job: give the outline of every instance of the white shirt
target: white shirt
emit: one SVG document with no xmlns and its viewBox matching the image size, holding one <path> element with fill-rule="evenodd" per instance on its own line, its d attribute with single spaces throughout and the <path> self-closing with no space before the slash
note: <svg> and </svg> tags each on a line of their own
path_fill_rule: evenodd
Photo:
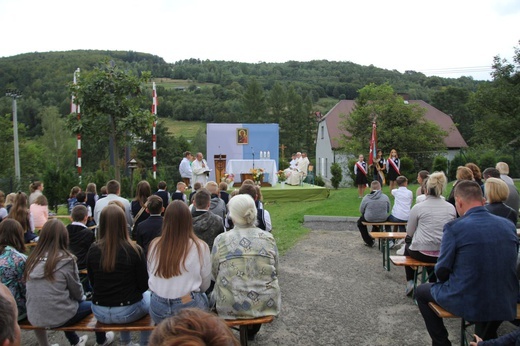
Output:
<svg viewBox="0 0 520 346">
<path fill-rule="evenodd" d="M 187 178 L 191 179 L 192 177 L 192 170 L 191 166 L 190 161 L 187 157 L 183 158 L 179 166 L 179 171 L 182 178 Z"/>
<path fill-rule="evenodd" d="M 204 292 L 209 288 L 211 280 L 211 268 L 210 251 L 208 245 L 204 242 L 200 242 L 203 263 L 200 263 L 199 256 L 196 245 L 190 240 L 190 247 L 188 251 L 185 263 L 186 271 L 181 264 L 181 275 L 168 278 L 159 277 L 155 275 L 157 264 L 156 258 L 152 256 L 155 247 L 151 246 L 148 252 L 149 256 L 148 260 L 149 288 L 152 292 L 163 298 L 174 299 L 181 297 L 192 292 Z"/>
<path fill-rule="evenodd" d="M 410 210 L 413 199 L 413 193 L 406 187 L 403 186 L 398 188 L 391 191 L 392 195 L 395 197 L 394 204 L 391 214 L 395 217 L 402 220 L 409 220 Z"/>
<path fill-rule="evenodd" d="M 130 202 L 126 199 L 116 195 L 117 194 L 108 194 L 107 196 L 97 201 L 95 206 L 94 213 L 94 219 L 97 225 L 99 225 L 100 216 L 102 209 L 108 205 L 110 201 L 116 200 L 121 202 L 125 208 L 125 214 L 127 222 L 130 227 L 133 225 L 133 218 L 131 212 L 131 207 Z"/>
</svg>

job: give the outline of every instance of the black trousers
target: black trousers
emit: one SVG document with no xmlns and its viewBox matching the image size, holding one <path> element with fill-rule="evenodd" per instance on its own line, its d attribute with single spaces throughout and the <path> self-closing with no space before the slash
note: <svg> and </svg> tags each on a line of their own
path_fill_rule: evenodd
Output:
<svg viewBox="0 0 520 346">
<path fill-rule="evenodd" d="M 437 303 L 432 296 L 430 290 L 432 283 L 426 283 L 426 284 L 419 285 L 415 291 L 415 297 L 417 304 L 425 323 L 428 332 L 432 340 L 432 346 L 451 346 L 451 342 L 448 338 L 448 332 L 444 325 L 442 318 L 438 317 L 432 309 L 428 305 L 429 302 Z"/>
<path fill-rule="evenodd" d="M 371 246 L 374 244 L 374 240 L 369 234 L 367 226 L 363 225 L 362 222 L 366 222 L 368 221 L 364 218 L 364 214 L 358 219 L 357 224 L 358 228 L 364 241 L 367 245 Z M 378 231 L 379 227 L 374 226 L 372 231 Z"/>
</svg>

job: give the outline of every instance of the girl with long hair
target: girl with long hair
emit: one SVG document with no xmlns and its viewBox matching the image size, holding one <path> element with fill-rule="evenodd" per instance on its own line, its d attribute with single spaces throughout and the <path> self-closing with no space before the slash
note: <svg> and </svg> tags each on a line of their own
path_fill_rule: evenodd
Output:
<svg viewBox="0 0 520 346">
<path fill-rule="evenodd" d="M 18 192 L 8 215 L 8 217 L 17 220 L 21 225 L 24 230 L 24 239 L 26 243 L 34 242 L 38 241 L 38 236 L 34 232 L 34 223 L 33 218 L 28 207 L 27 196 L 24 192 Z"/>
<path fill-rule="evenodd" d="M 95 183 L 88 183 L 86 189 L 86 204 L 90 206 L 92 212 L 94 211 L 96 203 L 99 198 L 98 194 L 97 193 L 97 187 Z"/>
<path fill-rule="evenodd" d="M 91 302 L 85 300 L 84 292 L 80 281 L 75 256 L 68 249 L 68 233 L 64 225 L 60 220 L 52 219 L 45 224 L 40 233 L 40 239 L 37 245 L 27 260 L 24 276 L 27 292 L 27 317 L 32 325 L 51 329 L 75 324 L 91 313 Z M 70 344 L 84 346 L 88 338 L 87 334 L 81 337 L 73 332 L 64 332 Z M 114 333 L 96 332 L 96 341 L 98 345 L 108 345 L 113 341 Z M 40 345 L 48 345 L 46 330 L 34 331 Z"/>
<path fill-rule="evenodd" d="M 210 251 L 208 245 L 197 237 L 193 232 L 192 217 L 189 208 L 183 201 L 175 200 L 167 207 L 165 212 L 161 236 L 153 240 L 149 248 L 148 259 L 149 286 L 151 291 L 150 314 L 155 323 L 159 323 L 163 320 L 178 313 L 182 309 L 193 307 L 208 310 L 209 305 L 205 291 L 209 288 L 211 281 L 211 272 Z"/>
<path fill-rule="evenodd" d="M 396 181 L 397 177 L 401 175 L 400 170 L 400 160 L 396 150 L 392 149 L 389 156 L 387 160 L 387 164 L 386 168 L 387 172 L 387 179 L 389 182 L 390 191 L 397 187 L 396 186 Z"/>
<path fill-rule="evenodd" d="M 151 194 L 151 187 L 147 181 L 143 180 L 137 184 L 136 195 L 134 199 L 131 203 L 131 209 L 132 215 L 134 219 L 134 223 L 133 227 L 135 228 L 139 223 L 147 219 L 150 215 L 144 210 L 146 209 L 145 205 L 148 198 Z"/>
<path fill-rule="evenodd" d="M 92 310 L 97 320 L 107 324 L 126 324 L 140 319 L 148 313 L 150 296 L 148 290 L 148 276 L 146 266 L 146 260 L 142 248 L 131 241 L 128 234 L 126 217 L 124 212 L 118 205 L 107 205 L 101 212 L 98 228 L 99 232 L 99 240 L 90 247 L 87 256 L 87 265 L 88 277 L 93 290 L 92 305 Z M 131 335 L 129 331 L 122 331 L 120 335 L 120 345 L 134 345 L 131 340 Z M 147 345 L 150 331 L 143 331 L 140 335 L 140 345 Z"/>
<path fill-rule="evenodd" d="M 24 253 L 26 249 L 23 236 L 23 229 L 18 221 L 11 219 L 6 219 L 0 223 L 0 276 L 1 282 L 7 286 L 15 298 L 18 310 L 18 320 L 26 318 L 26 292 L 25 285 L 23 281 L 23 275 L 25 268 L 27 257 Z"/>
</svg>

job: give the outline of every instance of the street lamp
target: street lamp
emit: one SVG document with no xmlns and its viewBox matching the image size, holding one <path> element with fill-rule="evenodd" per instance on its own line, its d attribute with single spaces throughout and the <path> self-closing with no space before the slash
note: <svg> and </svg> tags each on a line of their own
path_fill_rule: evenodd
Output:
<svg viewBox="0 0 520 346">
<path fill-rule="evenodd" d="M 127 162 L 127 168 L 130 169 L 131 173 L 130 179 L 131 185 L 131 197 L 133 197 L 133 179 L 134 171 L 137 167 L 137 161 L 134 159 L 132 159 Z"/>
<path fill-rule="evenodd" d="M 22 96 L 21 92 L 15 89 L 7 89 L 6 96 L 7 96 L 12 98 L 13 120 L 14 145 L 14 159 L 15 169 L 16 189 L 19 189 L 20 185 L 21 176 L 20 169 L 19 148 L 18 133 L 17 110 L 17 102 L 16 100 Z"/>
</svg>

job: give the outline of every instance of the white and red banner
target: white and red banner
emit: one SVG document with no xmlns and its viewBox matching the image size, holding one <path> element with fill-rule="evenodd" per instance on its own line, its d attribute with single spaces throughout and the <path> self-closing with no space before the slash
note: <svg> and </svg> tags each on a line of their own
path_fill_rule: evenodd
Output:
<svg viewBox="0 0 520 346">
<path fill-rule="evenodd" d="M 79 131 L 77 134 L 77 168 L 79 179 L 80 185 L 81 183 L 82 166 L 81 157 L 81 134 Z M 77 118 L 78 122 L 81 120 L 81 116 L 80 105 L 76 103 L 75 97 L 73 93 L 71 100 L 71 113 L 73 113 L 77 114 Z M 73 75 L 73 84 L 76 85 L 77 83 L 77 78 L 79 77 L 80 69 L 81 68 L 77 68 Z"/>
<path fill-rule="evenodd" d="M 152 100 L 152 107 L 151 111 L 154 116 L 152 132 L 152 145 L 153 167 L 153 178 L 156 179 L 157 163 L 156 137 L 156 125 L 157 121 L 156 120 L 158 101 L 156 90 L 156 85 L 154 81 L 153 83 Z"/>
</svg>

